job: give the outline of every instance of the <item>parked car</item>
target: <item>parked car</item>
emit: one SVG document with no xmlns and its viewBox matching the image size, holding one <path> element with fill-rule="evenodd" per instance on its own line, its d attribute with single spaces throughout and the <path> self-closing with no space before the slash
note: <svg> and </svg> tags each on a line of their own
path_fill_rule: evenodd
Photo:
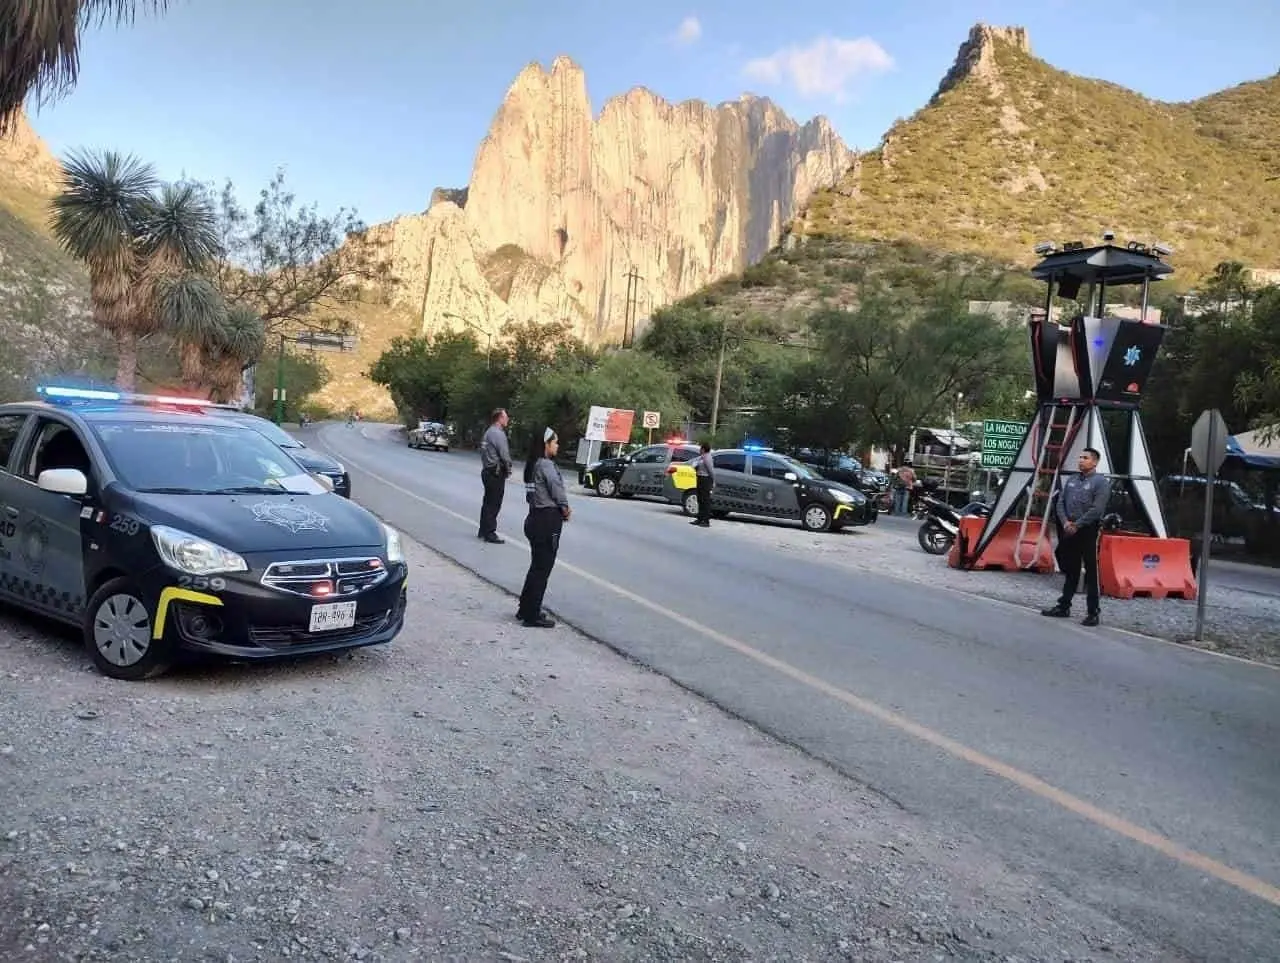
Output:
<svg viewBox="0 0 1280 963">
<path fill-rule="evenodd" d="M 208 406 L 207 410 L 211 413 L 247 426 L 263 435 L 287 451 L 294 459 L 311 473 L 327 477 L 332 484 L 335 493 L 348 498 L 351 494 L 351 477 L 342 463 L 308 446 L 266 418 L 223 406 Z"/>
<path fill-rule="evenodd" d="M 731 513 L 799 521 L 805 529 L 812 531 L 837 531 L 848 525 L 864 525 L 876 522 L 879 514 L 872 500 L 855 488 L 825 478 L 795 459 L 775 452 L 753 449 L 729 449 L 712 452 L 715 480 L 711 506 L 713 515 L 724 518 Z M 697 516 L 698 508 L 695 471 L 690 464 L 669 465 L 662 490 L 669 502 L 679 505 L 686 515 Z"/>
<path fill-rule="evenodd" d="M 391 642 L 404 626 L 407 570 L 399 534 L 356 503 L 334 495 L 326 478 L 309 473 L 289 452 L 243 422 L 191 401 L 46 385 L 39 391 L 47 401 L 0 405 L 0 599 L 80 629 L 97 670 L 115 679 L 140 680 L 160 674 L 185 653 L 259 661 Z"/>
<path fill-rule="evenodd" d="M 662 496 L 666 469 L 670 464 L 689 462 L 699 453 L 699 446 L 685 443 L 666 443 L 644 447 L 635 452 L 601 460 L 586 466 L 580 479 L 582 485 L 603 497 L 631 497 L 637 495 Z"/>
<path fill-rule="evenodd" d="M 407 437 L 408 447 L 412 448 L 448 451 L 451 444 L 452 434 L 447 425 L 440 422 L 430 421 L 420 421 L 417 427 L 409 431 Z"/>
</svg>

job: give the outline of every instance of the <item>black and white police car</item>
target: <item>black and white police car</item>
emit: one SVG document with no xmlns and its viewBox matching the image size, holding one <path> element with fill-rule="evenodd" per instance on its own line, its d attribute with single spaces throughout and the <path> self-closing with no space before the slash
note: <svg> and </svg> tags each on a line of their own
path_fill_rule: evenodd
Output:
<svg viewBox="0 0 1280 963">
<path fill-rule="evenodd" d="M 263 434 L 187 399 L 58 386 L 41 386 L 42 401 L 0 405 L 0 600 L 79 627 L 97 668 L 111 678 L 134 680 L 158 675 L 185 653 L 199 653 L 245 660 L 269 659 L 391 642 L 404 625 L 407 571 L 399 534 L 359 506 L 333 493 L 331 481 L 311 474 Z"/>
</svg>

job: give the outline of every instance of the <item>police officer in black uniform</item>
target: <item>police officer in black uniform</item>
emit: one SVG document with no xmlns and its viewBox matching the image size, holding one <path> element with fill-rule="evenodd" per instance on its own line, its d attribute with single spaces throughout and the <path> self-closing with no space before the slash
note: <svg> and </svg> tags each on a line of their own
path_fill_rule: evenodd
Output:
<svg viewBox="0 0 1280 963">
<path fill-rule="evenodd" d="M 1042 611 L 1045 616 L 1062 618 L 1069 617 L 1072 600 L 1078 589 L 1082 566 L 1086 583 L 1087 613 L 1082 625 L 1093 626 L 1099 625 L 1100 609 L 1100 590 L 1098 572 L 1098 544 L 1102 520 L 1107 508 L 1111 492 L 1111 480 L 1095 472 L 1101 456 L 1097 450 L 1088 447 L 1080 454 L 1078 474 L 1067 477 L 1056 500 L 1055 519 L 1058 536 L 1056 555 L 1058 564 L 1064 575 L 1063 591 L 1056 605 Z"/>
</svg>

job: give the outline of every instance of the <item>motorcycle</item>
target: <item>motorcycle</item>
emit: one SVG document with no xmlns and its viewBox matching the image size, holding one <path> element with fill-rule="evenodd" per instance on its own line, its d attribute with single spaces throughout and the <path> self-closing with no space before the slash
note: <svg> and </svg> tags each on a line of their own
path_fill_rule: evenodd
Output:
<svg viewBox="0 0 1280 963">
<path fill-rule="evenodd" d="M 991 512 L 991 506 L 981 499 L 981 493 L 975 492 L 971 496 L 972 500 L 962 508 L 958 510 L 941 500 L 928 495 L 921 495 L 920 500 L 926 513 L 917 536 L 921 548 L 927 553 L 933 555 L 944 555 L 948 553 L 959 533 L 960 519 L 965 516 L 988 517 Z"/>
</svg>

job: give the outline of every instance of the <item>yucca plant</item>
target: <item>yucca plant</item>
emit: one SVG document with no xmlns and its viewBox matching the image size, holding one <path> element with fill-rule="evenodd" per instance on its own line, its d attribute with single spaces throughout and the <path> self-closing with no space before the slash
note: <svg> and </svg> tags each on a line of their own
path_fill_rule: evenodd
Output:
<svg viewBox="0 0 1280 963">
<path fill-rule="evenodd" d="M 136 283 L 141 264 L 137 238 L 150 213 L 158 181 L 152 168 L 133 157 L 106 151 L 98 153 L 73 153 L 64 163 L 61 191 L 51 200 L 53 233 L 65 250 L 88 267 L 91 307 L 94 321 L 114 337 L 118 353 L 117 386 L 132 391 L 136 378 L 138 339 L 148 328 Z"/>
</svg>

